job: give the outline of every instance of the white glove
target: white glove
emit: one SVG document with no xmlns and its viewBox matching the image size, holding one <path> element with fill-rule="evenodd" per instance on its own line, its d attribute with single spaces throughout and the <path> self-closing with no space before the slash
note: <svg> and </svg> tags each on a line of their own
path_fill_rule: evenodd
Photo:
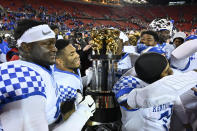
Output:
<svg viewBox="0 0 197 131">
<path fill-rule="evenodd" d="M 87 109 L 85 113 L 86 113 L 86 115 L 90 117 L 91 116 L 93 116 L 94 111 L 95 113 L 96 107 L 95 103 L 93 99 L 90 95 L 88 95 L 84 97 L 83 97 L 81 93 L 77 93 L 76 104 L 77 102 L 77 108 L 79 108 L 81 106 L 85 107 Z"/>
<path fill-rule="evenodd" d="M 88 67 L 90 68 L 86 69 L 85 73 L 87 77 L 87 84 L 86 82 L 87 85 L 91 82 L 93 74 L 93 70 L 92 67 Z"/>
<path fill-rule="evenodd" d="M 87 95 L 89 96 L 83 97 L 82 95 L 78 90 L 76 100 L 75 102 L 77 103 L 75 103 L 77 108 L 75 112 L 73 112 L 71 116 L 65 121 L 63 123 L 59 123 L 53 130 L 54 131 L 66 131 L 64 130 L 71 131 L 81 131 L 83 127 L 90 117 L 94 115 L 93 114 L 95 110 L 95 105 L 94 101 L 91 96 Z"/>
</svg>

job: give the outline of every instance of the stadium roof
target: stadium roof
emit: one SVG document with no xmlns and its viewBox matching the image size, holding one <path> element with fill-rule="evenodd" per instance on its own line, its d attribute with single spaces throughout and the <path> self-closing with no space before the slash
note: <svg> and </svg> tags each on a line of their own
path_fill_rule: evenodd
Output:
<svg viewBox="0 0 197 131">
<path fill-rule="evenodd" d="M 175 5 L 190 4 L 197 3 L 197 0 L 62 0 L 65 1 L 80 2 L 86 2 L 90 4 L 98 4 L 111 5 L 109 4 L 114 5 L 121 5 L 122 1 L 124 3 L 128 3 L 136 5 L 144 4 L 159 5 Z"/>
<path fill-rule="evenodd" d="M 186 4 L 192 3 L 196 3 L 197 1 L 197 0 L 145 0 L 147 1 L 151 4 L 154 4 L 159 5 L 157 4 L 161 5 L 165 4 L 166 5 L 170 3 L 168 2 L 176 2 L 185 1 Z"/>
</svg>

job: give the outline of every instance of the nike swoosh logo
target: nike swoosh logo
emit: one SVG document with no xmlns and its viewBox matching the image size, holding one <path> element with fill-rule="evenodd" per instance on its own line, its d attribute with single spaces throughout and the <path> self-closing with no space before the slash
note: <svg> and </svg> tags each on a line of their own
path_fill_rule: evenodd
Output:
<svg viewBox="0 0 197 131">
<path fill-rule="evenodd" d="M 44 35 L 47 35 L 51 33 L 51 31 L 46 32 L 42 31 L 43 36 Z"/>
<path fill-rule="evenodd" d="M 90 104 L 87 105 L 90 107 L 94 104 L 94 103 Z"/>
</svg>

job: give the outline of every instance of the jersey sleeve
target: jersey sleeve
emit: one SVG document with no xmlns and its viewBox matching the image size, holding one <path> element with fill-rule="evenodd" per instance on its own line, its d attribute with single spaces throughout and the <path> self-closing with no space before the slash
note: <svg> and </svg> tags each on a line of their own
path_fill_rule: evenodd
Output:
<svg viewBox="0 0 197 131">
<path fill-rule="evenodd" d="M 189 57 L 184 59 L 177 59 L 172 56 L 170 60 L 171 67 L 175 68 L 173 69 L 177 69 L 183 71 L 184 71 L 188 69 L 190 65 L 190 58 Z"/>
<path fill-rule="evenodd" d="M 117 81 L 112 90 L 113 91 L 118 102 L 119 103 L 121 103 L 127 100 L 127 96 L 132 90 L 136 88 L 140 88 L 141 87 L 140 83 L 141 79 L 140 81 L 139 79 L 132 76 L 125 76 L 121 77 L 121 79 Z"/>
<path fill-rule="evenodd" d="M 62 103 L 64 101 L 72 100 L 76 99 L 77 89 L 74 88 L 69 85 L 70 84 L 64 83 L 58 83 L 57 86 L 58 84 L 59 97 Z"/>
<path fill-rule="evenodd" d="M 24 66 L 14 65 L 15 64 L 5 65 L 5 64 L 0 67 L 0 106 L 2 106 L 5 104 L 15 101 L 27 98 L 27 97 L 35 95 L 40 95 L 44 97 L 46 97 L 45 92 L 45 85 L 39 73 L 35 71 L 28 67 Z"/>
<path fill-rule="evenodd" d="M 178 74 L 170 75 L 163 78 L 149 85 L 144 88 L 140 89 L 136 89 L 129 93 L 127 101 L 128 105 L 131 107 L 149 108 L 149 107 L 162 105 L 162 104 L 170 102 L 175 102 L 179 96 L 186 92 L 196 85 L 197 83 L 196 76 L 197 78 L 197 73 L 193 71 L 190 71 L 190 72 Z"/>
<path fill-rule="evenodd" d="M 172 53 L 173 56 L 177 59 L 182 59 L 186 58 L 190 56 L 194 53 L 197 52 L 197 43 L 196 45 L 197 39 L 194 40 L 192 40 L 184 42 L 184 43 L 175 49 Z"/>
</svg>

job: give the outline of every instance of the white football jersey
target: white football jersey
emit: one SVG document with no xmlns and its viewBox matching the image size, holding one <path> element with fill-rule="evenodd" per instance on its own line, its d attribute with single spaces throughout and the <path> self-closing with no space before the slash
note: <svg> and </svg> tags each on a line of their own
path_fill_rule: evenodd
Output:
<svg viewBox="0 0 197 131">
<path fill-rule="evenodd" d="M 31 96 L 38 95 L 42 96 L 46 98 L 46 106 L 45 110 L 47 119 L 48 120 L 48 124 L 50 124 L 57 120 L 60 111 L 59 110 L 59 106 L 57 89 L 50 71 L 45 68 L 33 63 L 28 62 L 19 60 L 16 61 L 8 62 L 7 62 L 0 65 L 0 106 L 3 108 L 4 105 L 8 103 L 24 99 L 26 99 Z"/>
<path fill-rule="evenodd" d="M 172 113 L 172 109 L 173 103 L 168 103 L 157 106 L 154 106 L 149 108 L 145 108 L 133 109 L 129 110 L 122 106 L 121 105 L 122 121 L 123 124 L 122 129 L 124 131 L 165 131 L 169 129 L 169 126 Z M 121 98 L 121 97 L 126 95 L 134 89 L 137 88 L 141 88 L 145 87 L 146 84 L 144 82 L 137 78 L 132 76 L 123 76 L 114 86 L 113 90 L 117 99 L 120 103 L 126 100 Z"/>
<path fill-rule="evenodd" d="M 57 84 L 61 101 L 64 101 L 74 99 L 76 98 L 77 90 L 80 90 L 82 94 L 83 92 L 83 88 L 81 76 L 79 68 L 77 71 L 78 71 L 78 75 L 71 72 L 65 71 L 59 69 L 54 66 L 54 73 L 53 71 L 54 78 Z"/>
<path fill-rule="evenodd" d="M 130 110 L 126 110 L 122 108 L 121 107 L 122 117 L 122 124 L 123 122 L 122 130 L 125 131 L 168 131 L 170 125 L 170 121 L 172 113 L 172 108 L 173 104 L 172 103 L 169 103 L 157 106 L 156 106 L 149 108 L 143 108 Z"/>
</svg>

